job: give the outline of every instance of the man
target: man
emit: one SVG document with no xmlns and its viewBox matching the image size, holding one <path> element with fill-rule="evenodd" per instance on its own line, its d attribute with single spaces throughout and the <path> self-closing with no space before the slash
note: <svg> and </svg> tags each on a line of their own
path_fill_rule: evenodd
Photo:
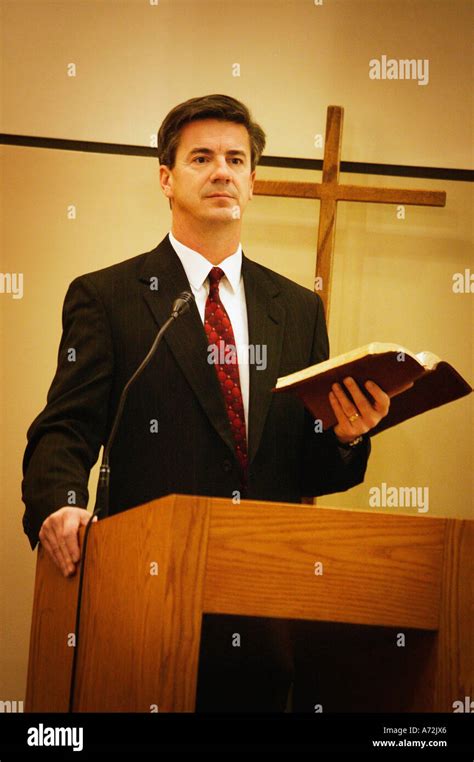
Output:
<svg viewBox="0 0 474 762">
<path fill-rule="evenodd" d="M 149 349 L 160 325 L 169 317 L 173 301 L 182 290 L 191 289 L 196 300 L 189 311 L 172 324 L 150 365 L 130 392 L 111 455 L 111 514 L 170 493 L 202 494 L 232 498 L 297 502 L 305 495 L 317 495 L 344 490 L 363 481 L 370 447 L 366 434 L 388 412 L 389 398 L 376 384 L 367 383 L 372 402 L 350 379 L 329 394 L 338 423 L 334 428 L 320 434 L 299 400 L 291 395 L 271 395 L 277 378 L 328 358 L 328 339 L 320 297 L 244 256 L 240 244 L 242 215 L 252 195 L 256 166 L 265 145 L 265 135 L 243 104 L 225 95 L 210 95 L 181 103 L 166 116 L 158 135 L 161 188 L 171 204 L 172 230 L 154 250 L 72 281 L 66 296 L 57 371 L 49 391 L 47 405 L 30 427 L 24 462 L 23 498 L 26 506 L 23 523 L 33 549 L 39 539 L 65 576 L 73 573 L 79 559 L 78 528 L 89 520 L 87 484 L 90 470 L 108 436 L 121 391 Z M 292 674 L 291 633 L 288 622 L 235 617 L 206 617 L 203 626 L 198 694 L 198 710 L 283 710 Z M 240 633 L 241 648 L 231 645 L 234 633 Z M 246 353 L 265 362 L 245 362 Z"/>
</svg>

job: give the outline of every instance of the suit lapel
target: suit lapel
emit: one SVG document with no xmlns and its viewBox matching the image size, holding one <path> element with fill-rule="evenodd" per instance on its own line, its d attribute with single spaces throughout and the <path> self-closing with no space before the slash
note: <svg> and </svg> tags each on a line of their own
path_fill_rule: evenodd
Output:
<svg viewBox="0 0 474 762">
<path fill-rule="evenodd" d="M 264 269 L 243 255 L 242 266 L 247 308 L 249 339 L 249 346 L 266 348 L 266 367 L 259 368 L 255 362 L 249 366 L 249 434 L 248 443 L 249 465 L 253 461 L 257 453 L 272 397 L 271 390 L 276 384 L 280 363 L 286 312 L 279 298 L 280 290 L 276 283 L 268 277 Z"/>
<path fill-rule="evenodd" d="M 285 312 L 276 297 L 280 290 L 257 264 L 243 256 L 242 267 L 247 307 L 249 338 L 249 345 L 267 347 L 267 367 L 260 370 L 252 363 L 249 369 L 249 434 L 248 441 L 249 463 L 253 461 L 257 451 L 271 400 L 271 388 L 275 385 L 280 362 Z M 197 307 L 194 302 L 189 310 L 170 326 L 164 338 L 214 428 L 234 455 L 234 444 L 219 383 L 213 365 L 208 363 L 207 339 Z M 143 285 L 143 295 L 158 325 L 163 325 L 171 313 L 172 304 L 182 290 L 192 290 L 180 261 L 167 236 L 146 258 L 139 277 Z"/>
<path fill-rule="evenodd" d="M 169 328 L 164 338 L 210 421 L 232 452 L 235 450 L 219 383 L 213 366 L 207 362 L 207 341 L 202 322 L 197 308 L 194 302 L 188 312 L 178 318 Z M 143 282 L 143 295 L 158 325 L 163 325 L 170 316 L 173 302 L 182 290 L 191 290 L 184 269 L 167 236 L 147 258 L 139 279 Z M 155 289 L 151 288 L 151 284 L 155 284 Z M 153 277 L 159 280 L 152 281 Z"/>
</svg>

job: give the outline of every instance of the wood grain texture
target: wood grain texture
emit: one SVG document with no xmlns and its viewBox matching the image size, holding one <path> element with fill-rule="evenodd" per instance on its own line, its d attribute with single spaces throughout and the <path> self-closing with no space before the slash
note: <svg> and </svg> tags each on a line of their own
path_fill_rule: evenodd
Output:
<svg viewBox="0 0 474 762">
<path fill-rule="evenodd" d="M 327 112 L 325 146 L 323 163 L 321 197 L 319 219 L 315 273 L 315 284 L 321 279 L 322 286 L 319 291 L 325 310 L 326 320 L 329 321 L 331 290 L 331 280 L 336 231 L 337 203 L 334 194 L 337 188 L 339 178 L 342 144 L 342 135 L 344 116 L 344 109 L 336 106 L 329 106 Z"/>
<path fill-rule="evenodd" d="M 208 509 L 206 502 L 198 498 L 173 496 L 122 513 L 98 523 L 90 537 L 87 558 L 87 581 L 85 585 L 78 659 L 79 674 L 74 711 L 150 712 L 154 706 L 160 711 L 191 711 L 194 707 L 200 639 L 203 577 L 205 568 Z M 158 564 L 158 575 L 151 574 L 151 564 Z"/>
<path fill-rule="evenodd" d="M 312 640 L 319 637 L 321 658 L 303 665 L 303 671 L 314 672 L 314 682 L 324 694 L 325 711 L 453 711 L 453 702 L 473 696 L 473 593 L 474 522 L 470 521 L 252 501 L 234 504 L 228 499 L 172 495 L 115 515 L 93 526 L 88 540 L 74 711 L 193 711 L 195 700 L 202 614 L 215 613 L 288 618 L 309 626 Z M 38 558 L 31 640 L 26 711 L 67 711 L 72 653 L 66 638 L 74 631 L 78 575 L 65 580 L 40 547 Z M 401 631 L 406 637 L 406 646 L 398 648 L 395 639 Z M 358 679 L 361 685 L 343 689 L 346 683 Z M 152 564 L 158 564 L 158 574 L 150 574 Z"/>
<path fill-rule="evenodd" d="M 30 637 L 29 660 L 25 706 L 25 712 L 68 712 L 68 707 L 71 667 L 74 653 L 70 637 L 75 631 L 76 604 L 79 574 L 69 578 L 64 577 L 39 544 L 37 560 L 31 632 Z"/>
<path fill-rule="evenodd" d="M 378 515 L 368 512 L 308 507 L 247 501 L 232 507 L 228 501 L 214 499 L 211 517 L 204 608 L 206 612 L 309 619 L 313 620 L 434 629 L 438 627 L 441 576 L 445 526 L 445 519 L 410 516 Z M 323 563 L 323 574 L 315 574 L 316 562 Z"/>
<path fill-rule="evenodd" d="M 443 562 L 443 579 L 441 591 L 441 613 L 434 669 L 437 675 L 435 698 L 436 711 L 452 713 L 454 701 L 474 700 L 474 521 L 458 520 L 450 520 L 448 524 L 445 551 Z"/>
<path fill-rule="evenodd" d="M 403 189 L 380 187 L 369 187 L 339 184 L 335 186 L 328 186 L 320 183 L 257 180 L 254 189 L 255 195 L 260 195 L 291 198 L 322 199 L 359 202 L 382 203 L 444 207 L 446 203 L 446 193 L 442 191 L 431 191 L 412 189 Z"/>
</svg>

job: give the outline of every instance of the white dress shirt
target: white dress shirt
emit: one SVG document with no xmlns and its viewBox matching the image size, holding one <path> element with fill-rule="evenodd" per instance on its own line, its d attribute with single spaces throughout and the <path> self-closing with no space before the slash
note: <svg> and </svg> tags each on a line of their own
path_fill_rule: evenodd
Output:
<svg viewBox="0 0 474 762">
<path fill-rule="evenodd" d="M 239 361 L 239 373 L 246 425 L 247 444 L 248 440 L 249 374 L 248 353 L 248 321 L 244 285 L 241 271 L 242 261 L 242 248 L 240 242 L 237 250 L 219 263 L 218 267 L 222 269 L 225 274 L 219 284 L 219 295 L 232 324 Z M 201 319 L 204 325 L 205 317 L 205 307 L 210 288 L 208 277 L 210 271 L 214 265 L 201 254 L 178 241 L 170 231 L 169 238 L 171 243 L 182 264 L 191 287 Z"/>
</svg>

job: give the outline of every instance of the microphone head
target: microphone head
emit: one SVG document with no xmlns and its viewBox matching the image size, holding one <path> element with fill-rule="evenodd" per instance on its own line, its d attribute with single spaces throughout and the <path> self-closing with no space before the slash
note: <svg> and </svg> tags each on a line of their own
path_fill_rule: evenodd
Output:
<svg viewBox="0 0 474 762">
<path fill-rule="evenodd" d="M 189 309 L 191 305 L 195 300 L 194 295 L 189 291 L 182 291 L 176 299 L 173 304 L 172 310 L 172 314 L 175 318 L 179 315 L 183 314 Z"/>
</svg>

